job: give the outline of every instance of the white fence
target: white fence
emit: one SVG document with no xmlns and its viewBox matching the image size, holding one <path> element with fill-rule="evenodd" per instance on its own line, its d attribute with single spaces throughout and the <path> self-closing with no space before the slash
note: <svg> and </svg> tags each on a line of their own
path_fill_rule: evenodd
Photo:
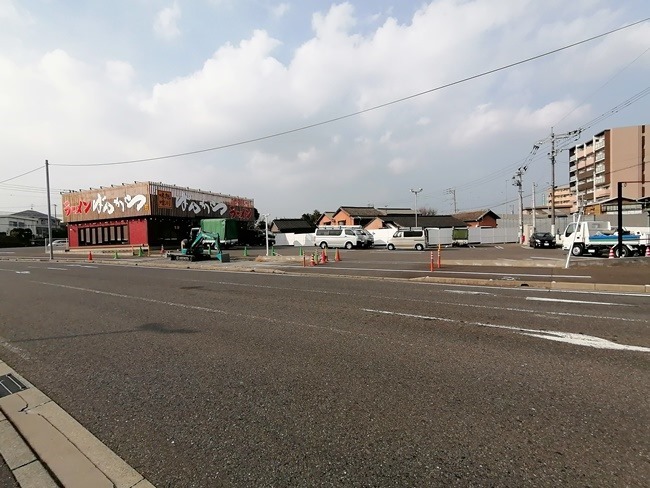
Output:
<svg viewBox="0 0 650 488">
<path fill-rule="evenodd" d="M 517 242 L 518 236 L 518 229 L 515 227 L 499 227 L 495 228 L 469 228 L 469 244 L 482 244 L 513 243 Z M 275 246 L 300 246 L 307 247 L 315 245 L 314 237 L 313 233 L 304 234 L 288 233 L 275 233 Z M 429 234 L 428 245 L 439 243 L 447 245 L 452 241 L 451 237 L 452 229 L 429 229 Z M 377 229 L 368 231 L 374 236 L 375 247 L 384 247 L 396 231 L 396 229 Z"/>
<path fill-rule="evenodd" d="M 305 234 L 303 233 L 298 234 L 294 233 L 275 233 L 275 245 L 278 246 L 314 246 L 314 234 L 312 233 Z"/>
</svg>

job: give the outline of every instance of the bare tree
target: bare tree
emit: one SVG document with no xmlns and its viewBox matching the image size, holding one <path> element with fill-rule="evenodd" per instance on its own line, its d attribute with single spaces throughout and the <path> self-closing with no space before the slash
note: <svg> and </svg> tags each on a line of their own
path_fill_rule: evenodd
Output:
<svg viewBox="0 0 650 488">
<path fill-rule="evenodd" d="M 435 209 L 431 207 L 422 207 L 418 209 L 418 214 L 424 216 L 431 216 L 438 215 L 438 211 Z"/>
</svg>

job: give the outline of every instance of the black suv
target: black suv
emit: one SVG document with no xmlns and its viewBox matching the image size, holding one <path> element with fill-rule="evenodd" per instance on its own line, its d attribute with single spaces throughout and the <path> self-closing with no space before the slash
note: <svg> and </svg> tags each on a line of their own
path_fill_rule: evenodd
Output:
<svg viewBox="0 0 650 488">
<path fill-rule="evenodd" d="M 536 248 L 541 247 L 556 248 L 556 243 L 555 239 L 550 232 L 536 232 L 531 235 L 529 242 L 529 246 Z"/>
</svg>

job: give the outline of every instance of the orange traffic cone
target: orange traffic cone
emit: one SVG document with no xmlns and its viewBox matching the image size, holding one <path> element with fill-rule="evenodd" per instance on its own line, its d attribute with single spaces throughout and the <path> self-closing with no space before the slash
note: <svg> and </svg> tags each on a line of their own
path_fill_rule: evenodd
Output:
<svg viewBox="0 0 650 488">
<path fill-rule="evenodd" d="M 647 245 L 646 248 L 645 253 L 645 257 L 650 257 L 650 245 Z"/>
<path fill-rule="evenodd" d="M 90 251 L 88 255 L 88 259 L 89 263 L 91 261 L 93 261 L 92 251 Z"/>
<path fill-rule="evenodd" d="M 609 253 L 608 258 L 611 259 L 615 258 L 614 249 L 614 247 L 612 246 L 609 251 Z"/>
<path fill-rule="evenodd" d="M 335 255 L 335 261 L 341 261 L 341 257 L 340 254 L 339 249 L 337 249 Z"/>
<path fill-rule="evenodd" d="M 325 249 L 323 249 L 321 255 L 321 264 L 326 264 L 328 260 L 327 257 L 327 255 Z"/>
<path fill-rule="evenodd" d="M 315 266 L 318 264 L 315 261 L 314 255 L 313 254 L 311 255 L 310 266 Z"/>
</svg>

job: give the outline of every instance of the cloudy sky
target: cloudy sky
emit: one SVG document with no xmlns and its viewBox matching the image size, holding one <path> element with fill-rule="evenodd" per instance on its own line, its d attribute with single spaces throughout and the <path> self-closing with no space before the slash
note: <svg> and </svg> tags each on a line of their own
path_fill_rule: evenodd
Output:
<svg viewBox="0 0 650 488">
<path fill-rule="evenodd" d="M 60 191 L 139 181 L 155 181 L 252 198 L 259 211 L 273 217 L 298 217 L 304 212 L 334 210 L 341 205 L 414 207 L 413 188 L 422 188 L 417 205 L 451 214 L 455 198 L 458 211 L 489 207 L 502 213 L 516 203 L 512 177 L 519 166 L 528 165 L 522 184 L 529 205 L 534 183 L 539 203 L 552 178 L 547 143 L 533 156 L 529 156 L 533 144 L 548 137 L 553 126 L 558 134 L 585 127 L 581 141 L 606 128 L 650 123 L 650 95 L 610 115 L 610 111 L 650 86 L 650 21 L 551 55 L 458 84 L 453 83 L 566 46 L 649 17 L 650 3 L 646 0 L 443 0 L 353 0 L 337 3 L 319 0 L 0 0 L 0 212 L 47 209 L 44 168 L 14 179 L 49 162 L 53 201 L 60 217 Z M 555 182 L 568 182 L 567 151 L 559 154 Z M 149 158 L 141 163 L 105 165 Z"/>
</svg>

